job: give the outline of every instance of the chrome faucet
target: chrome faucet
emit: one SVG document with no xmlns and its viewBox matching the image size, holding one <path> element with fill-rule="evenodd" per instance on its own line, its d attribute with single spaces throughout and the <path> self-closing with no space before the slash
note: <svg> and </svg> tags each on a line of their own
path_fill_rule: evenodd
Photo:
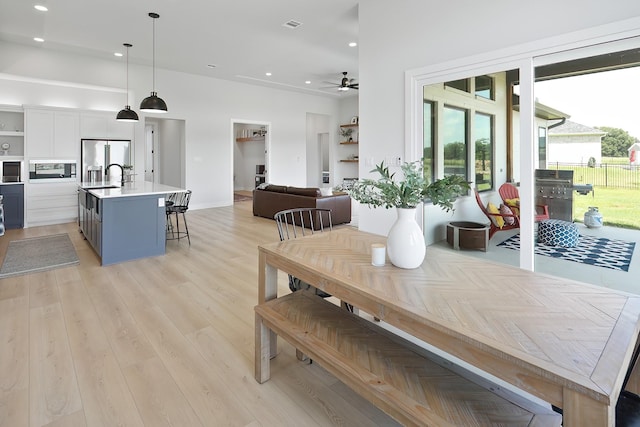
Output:
<svg viewBox="0 0 640 427">
<path fill-rule="evenodd" d="M 108 172 L 111 166 L 116 166 L 120 168 L 121 170 L 121 187 L 123 187 L 125 183 L 124 176 L 124 170 L 122 166 L 122 165 L 115 163 L 108 165 L 105 170 L 105 176 L 109 175 L 108 174 Z"/>
</svg>

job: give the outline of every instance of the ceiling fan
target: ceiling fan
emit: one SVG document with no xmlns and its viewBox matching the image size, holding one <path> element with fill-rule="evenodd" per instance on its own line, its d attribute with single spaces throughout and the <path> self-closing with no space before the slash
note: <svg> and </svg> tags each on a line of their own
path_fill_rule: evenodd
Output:
<svg viewBox="0 0 640 427">
<path fill-rule="evenodd" d="M 354 79 L 349 79 L 347 76 L 347 72 L 345 71 L 346 72 L 342 72 L 343 76 L 340 83 L 327 82 L 325 82 L 334 85 L 331 87 L 337 87 L 339 91 L 347 91 L 351 89 L 355 89 L 358 90 L 359 88 L 359 84 L 354 82 L 356 80 Z"/>
</svg>

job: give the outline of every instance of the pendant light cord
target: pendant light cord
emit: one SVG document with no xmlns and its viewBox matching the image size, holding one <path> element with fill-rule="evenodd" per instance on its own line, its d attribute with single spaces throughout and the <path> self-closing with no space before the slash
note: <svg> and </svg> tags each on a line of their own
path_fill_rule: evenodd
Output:
<svg viewBox="0 0 640 427">
<path fill-rule="evenodd" d="M 155 22 L 157 18 L 152 16 L 153 20 L 153 29 L 152 50 L 152 55 L 153 75 L 152 82 L 153 90 L 154 94 L 156 92 L 155 89 Z"/>
<path fill-rule="evenodd" d="M 129 77 L 129 47 L 132 45 L 128 44 L 125 44 L 127 52 L 127 63 L 126 76 L 126 80 L 127 100 L 127 105 L 130 105 L 128 97 L 129 93 L 128 89 Z"/>
</svg>

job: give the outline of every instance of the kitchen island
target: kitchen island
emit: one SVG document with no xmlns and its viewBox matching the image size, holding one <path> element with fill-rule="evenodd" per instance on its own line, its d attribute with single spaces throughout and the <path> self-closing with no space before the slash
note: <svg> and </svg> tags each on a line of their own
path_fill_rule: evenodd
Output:
<svg viewBox="0 0 640 427">
<path fill-rule="evenodd" d="M 185 189 L 149 182 L 136 181 L 123 185 L 118 184 L 82 182 L 78 187 L 78 223 L 80 230 L 100 258 L 102 266 L 152 256 L 164 255 L 165 251 L 166 233 L 166 224 L 165 201 L 168 194 L 187 191 Z"/>
</svg>

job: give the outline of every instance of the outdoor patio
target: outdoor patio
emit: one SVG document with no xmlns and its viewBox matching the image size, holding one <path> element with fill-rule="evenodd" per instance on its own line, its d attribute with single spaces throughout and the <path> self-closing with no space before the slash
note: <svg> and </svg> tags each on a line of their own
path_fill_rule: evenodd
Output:
<svg viewBox="0 0 640 427">
<path fill-rule="evenodd" d="M 548 274 L 636 294 L 640 294 L 640 283 L 637 279 L 640 269 L 640 230 L 620 228 L 604 226 L 600 228 L 588 228 L 580 223 L 576 223 L 580 235 L 589 235 L 630 242 L 637 242 L 629 267 L 628 271 L 619 271 L 608 268 L 589 265 L 567 260 L 553 258 L 548 256 L 535 255 L 535 267 L 537 272 Z M 520 251 L 497 246 L 502 242 L 517 234 L 520 230 L 498 231 L 489 242 L 488 251 L 461 249 L 461 253 L 473 257 L 485 259 L 493 262 L 517 266 L 519 262 Z M 433 244 L 454 250 L 445 240 Z M 427 258 L 429 253 L 427 247 Z"/>
</svg>

